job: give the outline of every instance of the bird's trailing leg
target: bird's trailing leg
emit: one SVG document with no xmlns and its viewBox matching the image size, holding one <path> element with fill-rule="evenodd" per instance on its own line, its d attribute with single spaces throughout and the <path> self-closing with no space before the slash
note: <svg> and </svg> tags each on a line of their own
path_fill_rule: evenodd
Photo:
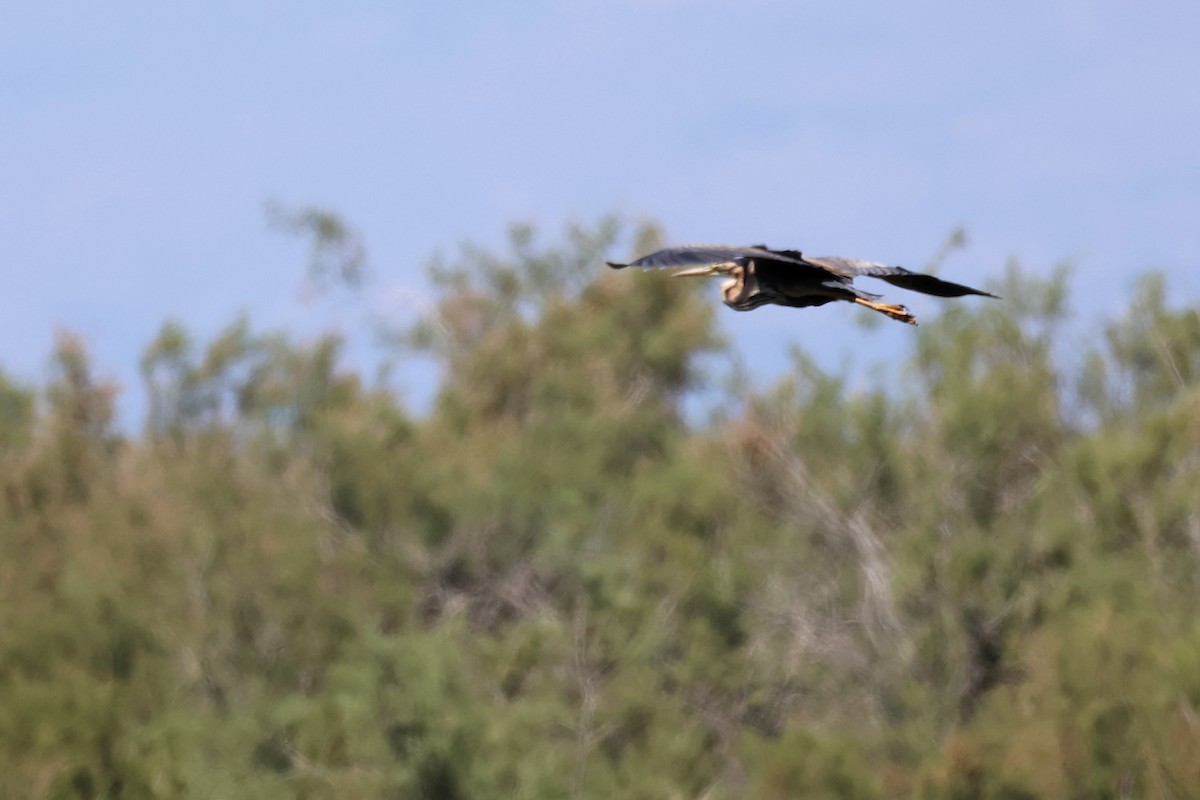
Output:
<svg viewBox="0 0 1200 800">
<path fill-rule="evenodd" d="M 856 303 L 889 316 L 890 318 L 913 325 L 917 325 L 916 319 L 908 310 L 905 306 L 880 303 L 874 302 L 861 297 L 856 297 L 852 300 Z"/>
</svg>

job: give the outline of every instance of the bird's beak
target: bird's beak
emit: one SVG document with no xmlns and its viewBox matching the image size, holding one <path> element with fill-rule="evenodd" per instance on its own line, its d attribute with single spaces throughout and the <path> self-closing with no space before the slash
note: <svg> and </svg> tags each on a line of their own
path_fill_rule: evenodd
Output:
<svg viewBox="0 0 1200 800">
<path fill-rule="evenodd" d="M 712 276 L 724 273 L 729 271 L 731 265 L 725 264 L 716 264 L 696 268 L 683 270 L 673 273 L 673 277 L 698 276 Z"/>
</svg>

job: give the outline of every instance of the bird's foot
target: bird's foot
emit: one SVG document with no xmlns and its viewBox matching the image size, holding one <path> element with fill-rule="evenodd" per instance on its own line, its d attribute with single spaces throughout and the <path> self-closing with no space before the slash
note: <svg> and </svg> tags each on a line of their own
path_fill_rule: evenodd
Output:
<svg viewBox="0 0 1200 800">
<path fill-rule="evenodd" d="M 863 298 L 855 298 L 854 302 L 884 314 L 893 319 L 913 325 L 917 325 L 916 319 L 905 306 L 872 302 Z"/>
</svg>

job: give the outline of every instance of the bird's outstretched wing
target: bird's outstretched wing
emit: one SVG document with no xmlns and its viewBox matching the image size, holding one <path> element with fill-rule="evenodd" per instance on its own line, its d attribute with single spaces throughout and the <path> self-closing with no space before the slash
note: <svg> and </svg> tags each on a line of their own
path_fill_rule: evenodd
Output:
<svg viewBox="0 0 1200 800">
<path fill-rule="evenodd" d="M 805 262 L 819 266 L 844 277 L 875 277 L 902 288 L 940 297 L 958 297 L 968 295 L 977 295 L 997 298 L 993 294 L 960 284 L 943 280 L 930 275 L 914 272 L 902 267 L 885 265 L 880 263 L 834 256 L 804 257 Z"/>
<path fill-rule="evenodd" d="M 762 247 L 742 247 L 719 245 L 688 245 L 663 249 L 647 255 L 627 264 L 623 263 L 607 262 L 608 266 L 617 269 L 628 267 L 653 268 L 665 268 L 714 265 L 742 261 L 749 259 L 767 259 L 804 264 L 802 260 L 783 255 Z"/>
</svg>

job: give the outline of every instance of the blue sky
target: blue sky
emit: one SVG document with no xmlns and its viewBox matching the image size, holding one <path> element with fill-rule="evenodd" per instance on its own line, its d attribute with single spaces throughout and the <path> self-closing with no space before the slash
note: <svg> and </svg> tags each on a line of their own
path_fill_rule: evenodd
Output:
<svg viewBox="0 0 1200 800">
<path fill-rule="evenodd" d="M 943 265 L 943 275 L 982 284 L 1013 256 L 1032 269 L 1073 261 L 1074 303 L 1083 319 L 1117 310 L 1135 275 L 1149 268 L 1163 269 L 1181 304 L 1200 300 L 1200 4 L 1193 2 L 898 3 L 666 0 L 583 0 L 557 3 L 397 3 L 6 4 L 0 14 L 0 367 L 21 381 L 43 382 L 56 326 L 83 333 L 103 374 L 121 383 L 127 416 L 140 407 L 137 357 L 165 319 L 179 319 L 203 339 L 246 311 L 257 329 L 286 328 L 305 336 L 329 326 L 361 339 L 361 318 L 349 307 L 316 308 L 297 297 L 306 258 L 301 244 L 269 229 L 262 209 L 267 200 L 335 209 L 362 232 L 383 286 L 420 286 L 425 262 L 465 240 L 497 246 L 513 221 L 534 221 L 552 238 L 566 220 L 591 220 L 608 211 L 660 220 L 672 242 L 760 243 L 920 266 L 956 225 L 966 227 L 970 245 Z M 862 331 L 848 308 L 832 306 L 805 312 L 772 309 L 721 318 L 757 373 L 767 379 L 785 370 L 788 343 L 852 352 L 902 342 L 911 332 L 898 324 Z M 418 401 L 429 392 L 429 371 L 400 372 L 403 393 Z M 931 318 L 941 300 L 904 297 L 918 317 Z M 392 302 L 398 324 L 417 312 Z"/>
</svg>

